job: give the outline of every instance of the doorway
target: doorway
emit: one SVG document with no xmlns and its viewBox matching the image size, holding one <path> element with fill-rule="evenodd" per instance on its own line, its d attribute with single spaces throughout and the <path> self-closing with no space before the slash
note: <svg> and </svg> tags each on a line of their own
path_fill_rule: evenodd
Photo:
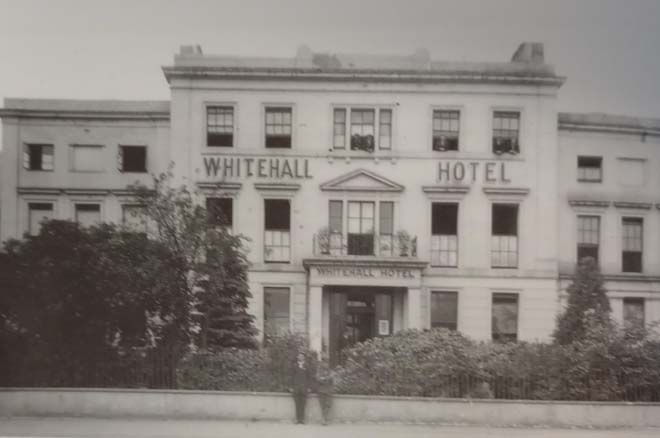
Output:
<svg viewBox="0 0 660 438">
<path fill-rule="evenodd" d="M 393 288 L 382 287 L 342 286 L 340 287 L 326 287 L 323 291 L 329 294 L 329 353 L 330 361 L 333 366 L 343 360 L 342 354 L 348 348 L 358 343 L 380 336 L 389 336 L 392 332 L 393 304 Z"/>
</svg>

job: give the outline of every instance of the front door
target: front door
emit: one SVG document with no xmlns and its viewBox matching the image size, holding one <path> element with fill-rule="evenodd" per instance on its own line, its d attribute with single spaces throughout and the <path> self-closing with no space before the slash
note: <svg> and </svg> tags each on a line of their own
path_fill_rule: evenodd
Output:
<svg viewBox="0 0 660 438">
<path fill-rule="evenodd" d="M 342 359 L 341 354 L 347 348 L 377 336 L 386 336 L 391 334 L 392 318 L 392 294 L 388 288 L 355 288 L 334 288 L 330 293 L 330 319 L 329 346 L 330 360 L 333 365 L 339 363 Z"/>
</svg>

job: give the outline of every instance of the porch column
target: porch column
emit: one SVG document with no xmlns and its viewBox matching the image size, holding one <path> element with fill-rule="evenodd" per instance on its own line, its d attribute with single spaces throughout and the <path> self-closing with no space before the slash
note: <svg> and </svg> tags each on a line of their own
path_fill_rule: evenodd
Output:
<svg viewBox="0 0 660 438">
<path fill-rule="evenodd" d="M 310 348 L 318 353 L 322 352 L 322 304 L 322 287 L 318 286 L 311 286 L 309 293 L 309 306 L 308 310 L 309 320 L 309 336 Z"/>
<path fill-rule="evenodd" d="M 421 312 L 421 290 L 418 288 L 408 288 L 407 295 L 407 328 L 412 329 L 422 329 Z"/>
</svg>

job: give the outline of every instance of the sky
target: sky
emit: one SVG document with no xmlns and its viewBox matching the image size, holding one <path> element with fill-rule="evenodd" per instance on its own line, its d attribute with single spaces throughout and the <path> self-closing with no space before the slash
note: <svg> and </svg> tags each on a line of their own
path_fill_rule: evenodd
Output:
<svg viewBox="0 0 660 438">
<path fill-rule="evenodd" d="M 206 54 L 294 57 L 297 46 L 304 44 L 317 52 L 411 54 L 418 48 L 427 48 L 435 60 L 508 62 L 520 42 L 529 41 L 544 42 L 546 58 L 567 81 L 559 92 L 559 111 L 598 112 L 660 118 L 660 0 L 469 0 L 453 1 L 431 0 L 64 0 L 0 0 L 0 100 L 9 97 L 100 99 L 169 99 L 169 90 L 160 66 L 170 65 L 181 44 L 200 44 Z"/>
</svg>

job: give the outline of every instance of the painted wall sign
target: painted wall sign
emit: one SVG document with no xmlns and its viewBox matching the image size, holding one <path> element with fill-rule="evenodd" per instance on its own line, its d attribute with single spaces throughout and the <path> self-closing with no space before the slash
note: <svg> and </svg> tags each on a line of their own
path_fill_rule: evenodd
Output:
<svg viewBox="0 0 660 438">
<path fill-rule="evenodd" d="M 512 181 L 508 178 L 506 162 L 485 161 L 471 161 L 467 162 L 459 161 L 440 161 L 438 164 L 438 178 L 439 182 L 453 182 L 474 183 L 477 181 L 481 181 L 485 183 L 509 183 Z"/>
<path fill-rule="evenodd" d="M 318 276 L 327 277 L 367 278 L 382 279 L 416 279 L 415 274 L 413 270 L 396 268 L 384 268 L 358 267 L 317 267 L 316 272 Z"/>
<path fill-rule="evenodd" d="M 310 172 L 308 159 L 288 158 L 235 157 L 226 157 L 204 156 L 203 161 L 207 177 L 238 178 L 305 179 L 313 178 Z"/>
</svg>

